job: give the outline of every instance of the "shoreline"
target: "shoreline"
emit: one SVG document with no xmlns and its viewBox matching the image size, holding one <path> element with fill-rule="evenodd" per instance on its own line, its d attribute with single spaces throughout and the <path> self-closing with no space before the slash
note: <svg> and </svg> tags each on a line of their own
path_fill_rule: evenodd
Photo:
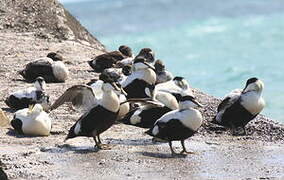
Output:
<svg viewBox="0 0 284 180">
<path fill-rule="evenodd" d="M 80 116 L 80 112 L 73 112 L 65 105 L 51 112 L 50 116 L 53 120 L 53 126 L 51 135 L 47 137 L 30 137 L 17 135 L 8 127 L 0 128 L 0 164 L 11 179 L 92 179 L 96 177 L 103 179 L 144 179 L 148 178 L 157 179 L 275 179 L 284 178 L 284 125 L 274 121 L 262 115 L 258 115 L 256 119 L 247 125 L 248 135 L 244 136 L 231 136 L 229 131 L 222 131 L 213 127 L 209 122 L 215 114 L 219 99 L 195 89 L 194 93 L 199 101 L 206 105 L 201 111 L 204 117 L 204 123 L 196 135 L 185 142 L 188 149 L 197 153 L 179 158 L 172 158 L 167 144 L 153 144 L 150 137 L 142 133 L 146 130 L 119 124 L 102 134 L 102 141 L 113 146 L 111 150 L 95 152 L 94 143 L 91 138 L 78 138 L 62 143 L 70 127 Z M 8 94 L 15 90 L 33 85 L 22 81 L 17 73 L 28 61 L 44 56 L 51 51 L 59 51 L 64 57 L 70 72 L 70 77 L 66 83 L 57 83 L 47 84 L 47 93 L 51 96 L 49 100 L 53 101 L 62 94 L 64 90 L 73 85 L 85 83 L 98 75 L 91 70 L 86 62 L 92 57 L 105 51 L 99 42 L 74 39 L 61 39 L 52 35 L 48 28 L 41 32 L 44 36 L 38 36 L 39 32 L 29 31 L 19 32 L 17 28 L 0 28 L 0 36 L 1 46 L 0 50 L 1 68 L 0 106 L 11 119 L 14 113 L 9 112 L 3 101 Z M 9 9 L 2 15 L 5 19 L 14 16 Z M 4 27 L 4 25 L 0 23 L 0 27 Z M 177 141 L 173 145 L 177 147 Z"/>
</svg>

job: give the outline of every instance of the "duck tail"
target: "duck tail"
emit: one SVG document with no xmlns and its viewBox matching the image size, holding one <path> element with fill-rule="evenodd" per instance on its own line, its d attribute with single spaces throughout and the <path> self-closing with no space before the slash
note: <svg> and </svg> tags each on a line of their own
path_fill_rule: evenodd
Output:
<svg viewBox="0 0 284 180">
<path fill-rule="evenodd" d="M 216 124 L 221 124 L 216 120 L 216 116 L 212 119 L 211 123 Z"/>
<path fill-rule="evenodd" d="M 25 70 L 20 70 L 22 71 L 18 71 L 18 75 L 19 73 L 24 79 L 26 77 Z"/>
</svg>

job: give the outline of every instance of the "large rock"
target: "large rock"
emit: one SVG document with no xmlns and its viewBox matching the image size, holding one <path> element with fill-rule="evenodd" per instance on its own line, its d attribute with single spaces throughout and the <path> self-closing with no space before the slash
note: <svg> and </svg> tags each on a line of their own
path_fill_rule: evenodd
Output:
<svg viewBox="0 0 284 180">
<path fill-rule="evenodd" d="M 59 40 L 75 40 L 92 46 L 99 50 L 104 50 L 104 46 L 82 26 L 57 0 L 0 0 L 0 31 L 27 32 L 35 32 L 36 36 L 46 39 Z"/>
</svg>

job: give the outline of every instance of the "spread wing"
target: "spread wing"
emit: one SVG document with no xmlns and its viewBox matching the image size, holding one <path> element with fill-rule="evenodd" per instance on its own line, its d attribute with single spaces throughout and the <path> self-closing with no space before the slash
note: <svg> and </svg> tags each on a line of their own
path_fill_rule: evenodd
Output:
<svg viewBox="0 0 284 180">
<path fill-rule="evenodd" d="M 96 105 L 97 101 L 95 94 L 92 88 L 93 87 L 91 87 L 87 85 L 75 85 L 66 90 L 52 105 L 49 110 L 53 110 L 57 108 L 66 102 L 72 102 L 72 104 L 76 107 L 86 109 L 95 105 Z"/>
</svg>

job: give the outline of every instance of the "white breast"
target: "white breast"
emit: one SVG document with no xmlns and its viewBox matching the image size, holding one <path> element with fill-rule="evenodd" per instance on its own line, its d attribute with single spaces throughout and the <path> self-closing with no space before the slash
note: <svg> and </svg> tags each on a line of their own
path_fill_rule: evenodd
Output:
<svg viewBox="0 0 284 180">
<path fill-rule="evenodd" d="M 103 97 L 100 101 L 99 99 L 99 104 L 100 104 L 105 108 L 110 111 L 115 112 L 117 112 L 119 110 L 120 104 L 118 96 L 112 91 L 108 92 L 105 92 L 103 95 Z"/>
<path fill-rule="evenodd" d="M 264 100 L 261 96 L 261 95 L 253 91 L 252 92 L 248 92 L 242 95 L 241 98 L 241 105 L 251 113 L 254 115 L 255 115 L 261 112 L 265 105 L 265 101 Z"/>
<path fill-rule="evenodd" d="M 192 108 L 189 109 L 183 110 L 184 111 L 176 110 L 172 111 L 167 113 L 161 117 L 161 118 L 156 121 L 156 123 L 159 121 L 163 122 L 167 122 L 172 119 L 177 119 L 185 126 L 190 129 L 196 132 L 201 125 L 203 120 L 201 113 L 199 111 Z"/>
<path fill-rule="evenodd" d="M 181 113 L 180 111 L 180 120 L 182 123 L 184 125 L 194 131 L 197 131 L 202 124 L 203 119 L 201 114 L 198 110 L 191 108 L 190 109 L 182 111 Z"/>
<path fill-rule="evenodd" d="M 69 74 L 69 72 L 67 68 L 66 67 L 63 62 L 59 61 L 55 61 L 54 63 L 53 61 L 52 68 L 53 72 L 55 77 L 60 81 L 65 81 L 67 78 Z"/>
<path fill-rule="evenodd" d="M 20 119 L 23 122 L 22 129 L 24 133 L 24 134 L 31 135 L 35 135 L 46 136 L 50 134 L 51 126 L 51 120 L 46 112 L 42 111 L 38 116 L 32 116 L 27 112 L 29 111 L 28 108 L 26 108 L 16 112 L 16 118 Z"/>
</svg>

